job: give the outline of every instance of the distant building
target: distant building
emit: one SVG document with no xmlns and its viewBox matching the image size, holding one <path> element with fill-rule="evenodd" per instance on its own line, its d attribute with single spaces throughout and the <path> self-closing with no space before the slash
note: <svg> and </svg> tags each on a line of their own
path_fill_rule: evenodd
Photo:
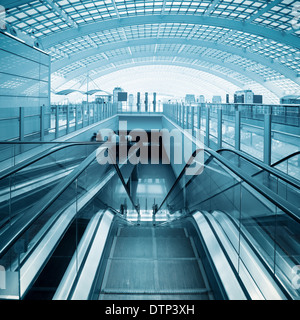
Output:
<svg viewBox="0 0 300 320">
<path fill-rule="evenodd" d="M 119 92 L 123 92 L 124 90 L 120 87 L 115 87 L 113 91 L 113 103 L 118 103 L 118 94 Z"/>
<path fill-rule="evenodd" d="M 280 100 L 280 104 L 300 104 L 300 96 L 296 95 L 289 95 L 282 97 Z"/>
<path fill-rule="evenodd" d="M 213 96 L 212 99 L 212 103 L 222 103 L 222 99 L 221 96 Z"/>
<path fill-rule="evenodd" d="M 134 95 L 133 94 L 129 94 L 128 103 L 129 107 L 131 107 L 132 108 L 134 104 Z"/>
<path fill-rule="evenodd" d="M 99 103 L 106 102 L 104 103 L 111 102 L 112 102 L 112 95 L 102 94 L 104 95 L 96 95 L 95 98 L 95 103 Z"/>
<path fill-rule="evenodd" d="M 205 99 L 204 95 L 200 95 L 198 98 L 198 101 L 197 102 L 201 103 L 205 103 Z"/>
<path fill-rule="evenodd" d="M 252 90 L 242 90 L 240 91 L 236 91 L 234 95 L 234 103 L 244 103 L 248 104 L 257 103 L 262 103 L 262 95 L 255 95 Z"/>
<path fill-rule="evenodd" d="M 195 95 L 193 94 L 186 94 L 185 98 L 185 102 L 186 104 L 195 103 L 196 99 L 195 101 Z"/>
<path fill-rule="evenodd" d="M 118 111 L 122 110 L 122 102 L 119 101 L 119 93 L 123 92 L 124 90 L 120 87 L 115 87 L 113 91 L 113 103 L 117 105 Z"/>
</svg>

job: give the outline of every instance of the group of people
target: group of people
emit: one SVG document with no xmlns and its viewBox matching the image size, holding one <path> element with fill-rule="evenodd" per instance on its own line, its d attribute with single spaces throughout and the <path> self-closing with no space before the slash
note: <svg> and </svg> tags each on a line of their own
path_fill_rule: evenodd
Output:
<svg viewBox="0 0 300 320">
<path fill-rule="evenodd" d="M 93 135 L 90 140 L 92 142 L 106 142 L 106 141 L 110 142 L 114 142 L 118 144 L 120 141 L 120 136 L 115 133 L 111 133 L 107 136 L 104 137 L 107 139 L 103 139 L 102 135 L 100 131 L 99 130 L 97 134 L 97 132 L 93 133 Z M 132 142 L 132 138 L 130 135 L 126 135 L 124 140 L 130 143 Z"/>
</svg>

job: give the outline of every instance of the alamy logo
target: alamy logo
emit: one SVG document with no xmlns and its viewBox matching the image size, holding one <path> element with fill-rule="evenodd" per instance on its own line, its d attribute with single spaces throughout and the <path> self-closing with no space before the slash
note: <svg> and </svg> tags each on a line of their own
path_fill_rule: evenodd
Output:
<svg viewBox="0 0 300 320">
<path fill-rule="evenodd" d="M 2 289 L 6 289 L 6 274 L 4 266 L 0 265 L 0 290 Z"/>
<path fill-rule="evenodd" d="M 192 129 L 186 129 L 184 133 L 177 129 L 170 130 L 164 129 L 152 129 L 149 137 L 148 133 L 142 129 L 134 129 L 128 132 L 127 127 L 127 121 L 120 121 L 118 135 L 111 129 L 106 128 L 100 129 L 97 135 L 96 141 L 100 141 L 105 142 L 97 149 L 97 160 L 99 164 L 103 165 L 107 163 L 112 164 L 129 162 L 135 165 L 139 163 L 144 164 L 157 164 L 161 161 L 164 164 L 186 164 L 185 175 L 198 175 L 202 173 L 204 161 L 204 149 L 200 141 L 200 130 L 196 130 L 196 135 L 197 145 L 191 140 L 192 134 Z"/>
<path fill-rule="evenodd" d="M 4 8 L 1 4 L 0 6 L 0 29 L 5 30 L 6 28 L 6 22 L 5 24 L 6 15 L 5 6 Z"/>
</svg>

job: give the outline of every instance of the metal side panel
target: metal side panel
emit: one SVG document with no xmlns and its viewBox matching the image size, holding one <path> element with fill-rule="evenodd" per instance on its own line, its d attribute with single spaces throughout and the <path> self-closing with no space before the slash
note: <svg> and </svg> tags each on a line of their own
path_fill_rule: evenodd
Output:
<svg viewBox="0 0 300 320">
<path fill-rule="evenodd" d="M 93 187 L 84 195 L 77 200 L 77 206 L 74 201 L 68 208 L 57 215 L 59 216 L 52 226 L 52 220 L 47 223 L 32 241 L 34 243 L 39 243 L 30 254 L 21 268 L 20 274 L 21 292 L 21 296 L 23 296 L 42 267 L 66 230 L 79 210 L 81 210 L 99 191 L 112 177 L 116 173 L 110 172 L 99 184 Z"/>
<path fill-rule="evenodd" d="M 71 298 L 71 300 L 88 300 L 91 290 L 98 268 L 102 255 L 109 232 L 114 216 L 110 211 L 106 211 L 102 218 L 96 234 L 90 248 L 89 253 L 86 259 L 75 288 Z"/>
<path fill-rule="evenodd" d="M 35 279 L 36 275 L 42 267 L 50 254 L 60 239 L 61 236 L 74 217 L 76 213 L 76 203 L 74 203 L 65 210 L 64 215 L 59 218 L 51 229 L 49 230 L 40 243 L 23 265 L 20 270 L 20 296 L 23 297 L 32 282 Z"/>
<path fill-rule="evenodd" d="M 221 280 L 229 300 L 245 300 L 247 299 L 244 292 L 242 288 L 223 251 L 210 226 L 205 218 L 202 213 L 198 211 L 193 216 L 198 226 L 200 232 L 205 242 L 205 244 Z"/>
<path fill-rule="evenodd" d="M 76 251 L 73 256 L 65 273 L 58 287 L 54 296 L 53 295 L 53 300 L 67 300 L 74 285 L 78 272 L 80 269 L 85 257 L 90 244 L 96 232 L 100 222 L 103 215 L 103 209 L 93 216 L 88 225 L 84 233 Z"/>
<path fill-rule="evenodd" d="M 236 258 L 239 260 L 238 267 L 239 274 L 252 299 L 272 299 L 270 300 L 286 299 L 285 295 L 283 295 L 281 290 L 275 282 L 268 270 L 264 266 L 256 254 L 251 248 L 245 239 L 239 236 L 239 231 L 237 227 L 227 215 L 221 212 L 215 211 L 212 216 L 213 216 L 216 222 L 219 226 L 216 230 L 219 236 L 223 236 L 225 234 L 228 239 L 232 243 L 238 239 L 240 243 L 238 252 L 236 250 Z"/>
<path fill-rule="evenodd" d="M 238 254 L 239 246 L 240 245 L 236 243 L 239 241 L 239 236 L 238 234 L 232 225 L 228 225 L 227 222 L 223 222 L 221 218 L 217 219 L 214 215 L 208 214 L 206 215 L 223 245 L 224 249 L 227 252 L 228 256 L 239 275 L 251 299 L 256 300 L 263 300 L 264 296 L 257 286 L 254 280 L 249 274 L 246 268 L 240 263 Z M 213 213 L 216 215 L 216 212 Z"/>
</svg>

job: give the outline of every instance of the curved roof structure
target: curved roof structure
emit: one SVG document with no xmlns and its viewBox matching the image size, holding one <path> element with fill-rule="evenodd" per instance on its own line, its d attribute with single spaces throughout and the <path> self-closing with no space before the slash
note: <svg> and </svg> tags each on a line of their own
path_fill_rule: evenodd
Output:
<svg viewBox="0 0 300 320">
<path fill-rule="evenodd" d="M 8 29 L 14 28 L 27 34 L 35 40 L 35 44 L 51 55 L 52 86 L 55 91 L 67 89 L 88 75 L 95 81 L 116 79 L 120 82 L 120 75 L 130 77 L 131 73 L 140 74 L 142 69 L 157 78 L 157 72 L 164 70 L 164 80 L 167 73 L 174 74 L 182 71 L 185 78 L 190 75 L 190 82 L 212 85 L 211 93 L 217 87 L 229 93 L 241 88 L 249 88 L 266 96 L 268 102 L 278 103 L 281 96 L 288 94 L 299 94 L 300 54 L 300 2 L 293 0 L 197 0 L 178 1 L 160 0 L 106 0 L 102 1 L 92 0 L 3 0 L 2 4 L 6 10 L 6 21 Z"/>
</svg>

